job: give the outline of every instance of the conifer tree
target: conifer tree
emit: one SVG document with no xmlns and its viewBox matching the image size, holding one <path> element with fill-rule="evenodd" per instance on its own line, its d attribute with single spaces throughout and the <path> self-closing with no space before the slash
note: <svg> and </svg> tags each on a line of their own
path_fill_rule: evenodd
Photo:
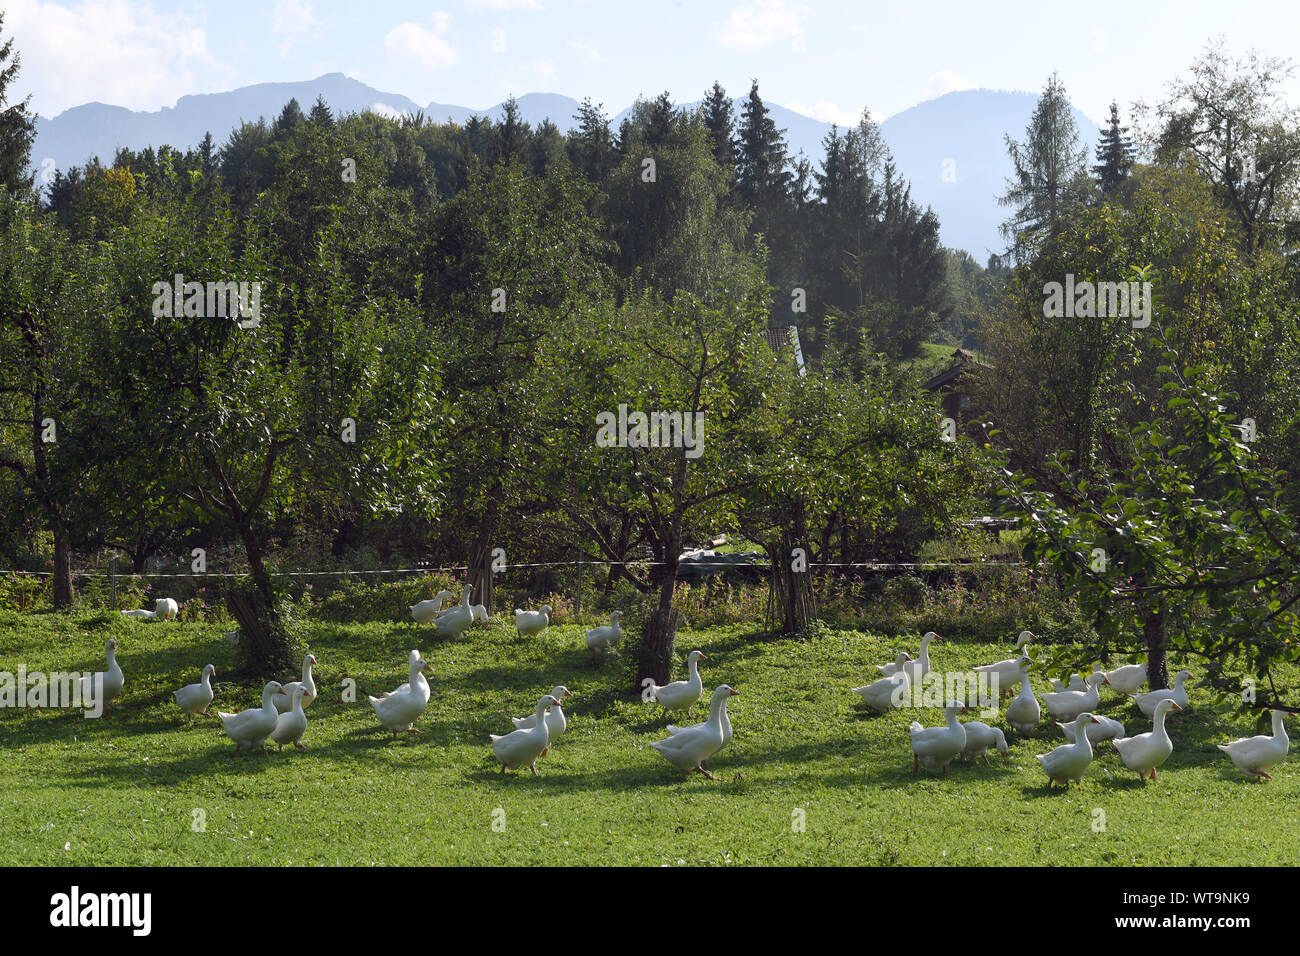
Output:
<svg viewBox="0 0 1300 956">
<path fill-rule="evenodd" d="M 21 65 L 21 58 L 13 49 L 13 37 L 0 43 L 0 188 L 17 189 L 30 188 L 34 179 L 27 171 L 34 132 L 34 120 L 28 109 L 30 96 L 19 102 L 7 105 L 6 91 L 16 78 Z M 0 9 L 0 34 L 3 28 L 4 12 Z"/>
<path fill-rule="evenodd" d="M 1096 151 L 1097 164 L 1091 168 L 1103 193 L 1108 194 L 1114 191 L 1127 177 L 1134 163 L 1135 151 L 1131 138 L 1125 135 L 1130 128 L 1120 125 L 1119 112 L 1117 103 L 1113 101 L 1110 105 L 1110 117 L 1108 125 L 1101 133 Z"/>
</svg>

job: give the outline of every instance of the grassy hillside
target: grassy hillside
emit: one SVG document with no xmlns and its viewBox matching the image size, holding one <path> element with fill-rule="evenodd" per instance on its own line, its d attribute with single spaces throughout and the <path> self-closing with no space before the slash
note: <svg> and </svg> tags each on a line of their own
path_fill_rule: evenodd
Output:
<svg viewBox="0 0 1300 956">
<path fill-rule="evenodd" d="M 307 751 L 237 757 L 215 719 L 186 730 L 169 690 L 194 680 L 202 663 L 232 664 L 233 650 L 212 625 L 136 623 L 110 615 L 0 615 L 0 671 L 98 669 L 106 637 L 116 636 L 127 685 L 115 711 L 96 721 L 75 712 L 0 710 L 0 855 L 17 864 L 688 864 L 1296 864 L 1300 856 L 1300 765 L 1285 762 L 1268 785 L 1246 781 L 1212 745 L 1252 730 L 1204 690 L 1192 690 L 1194 709 L 1170 722 L 1176 750 L 1154 784 L 1143 785 L 1106 745 L 1081 786 L 1049 792 L 1034 755 L 1061 741 L 1059 730 L 1025 743 L 1011 735 L 1011 759 L 913 778 L 907 724 L 941 722 L 937 709 L 868 716 L 850 688 L 869 679 L 894 648 L 886 640 L 853 632 L 825 632 L 808 642 L 768 641 L 745 627 L 683 632 L 678 649 L 702 648 L 706 688 L 725 681 L 740 690 L 731 707 L 736 739 L 711 762 L 720 782 L 684 777 L 646 745 L 664 734 L 656 709 L 629 698 L 630 664 L 589 667 L 579 626 L 554 627 L 539 638 L 521 642 L 510 625 L 478 629 L 453 645 L 409 624 L 313 625 L 310 649 L 318 656 L 321 696 L 308 712 Z M 573 690 L 569 732 L 539 765 L 541 776 L 498 772 L 487 742 L 558 682 Z M 433 697 L 419 725 L 426 734 L 394 741 L 380 729 L 364 696 L 404 682 L 406 651 L 419 646 L 433 667 Z M 1009 656 L 1010 646 L 946 641 L 933 646 L 934 669 L 957 669 Z M 216 705 L 231 710 L 255 705 L 258 688 L 219 682 Z M 1100 708 L 1138 733 L 1150 728 L 1132 706 L 1111 693 Z M 359 703 L 343 703 L 340 687 L 346 677 L 356 678 Z"/>
</svg>

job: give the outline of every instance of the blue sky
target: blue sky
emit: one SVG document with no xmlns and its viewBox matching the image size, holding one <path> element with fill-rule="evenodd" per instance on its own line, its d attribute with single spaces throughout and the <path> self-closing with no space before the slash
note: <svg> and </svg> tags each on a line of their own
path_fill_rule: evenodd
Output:
<svg viewBox="0 0 1300 956">
<path fill-rule="evenodd" d="M 679 101 L 697 100 L 716 78 L 733 94 L 745 93 L 754 76 L 765 98 L 820 119 L 849 122 L 866 106 L 879 120 L 949 90 L 971 87 L 1038 91 L 1051 70 L 1059 71 L 1076 106 L 1100 122 L 1111 99 L 1157 101 L 1167 81 L 1185 70 L 1210 38 L 1222 35 L 1235 54 L 1254 48 L 1268 55 L 1290 56 L 1300 35 L 1300 3 L 1119 2 L 1099 0 L 1085 4 L 936 2 L 866 3 L 771 0 L 612 2 L 580 0 L 439 0 L 433 3 L 306 0 L 245 0 L 169 2 L 162 0 L 4 0 L 5 34 L 12 34 L 25 61 L 17 92 L 33 94 L 33 107 L 45 116 L 91 100 L 153 111 L 188 93 L 217 92 L 257 82 L 301 80 L 336 70 L 412 100 L 488 108 L 512 93 L 551 92 L 592 97 L 613 114 L 637 97 L 667 90 Z M 1286 90 L 1289 101 L 1300 105 L 1300 80 L 1293 78 Z"/>
</svg>

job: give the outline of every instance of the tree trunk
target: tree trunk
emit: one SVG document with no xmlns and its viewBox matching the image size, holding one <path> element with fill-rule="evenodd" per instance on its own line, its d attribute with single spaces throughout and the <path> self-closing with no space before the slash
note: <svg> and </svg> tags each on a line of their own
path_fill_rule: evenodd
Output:
<svg viewBox="0 0 1300 956">
<path fill-rule="evenodd" d="M 775 550 L 768 551 L 771 564 L 768 623 L 784 636 L 799 635 L 805 632 L 816 618 L 816 610 L 810 570 L 797 571 L 793 569 L 790 554 L 794 547 L 801 546 L 792 543 L 793 539 L 783 536 L 782 544 Z"/>
<path fill-rule="evenodd" d="M 1163 607 L 1148 616 L 1143 625 L 1143 633 L 1148 655 L 1147 667 L 1149 688 L 1153 690 L 1168 688 L 1168 682 L 1164 625 L 1165 613 Z"/>
<path fill-rule="evenodd" d="M 226 591 L 226 603 L 248 642 L 247 671 L 252 674 L 267 675 L 280 672 L 287 667 L 294 667 L 293 650 L 276 608 L 274 588 L 269 574 L 265 567 L 260 541 L 250 523 L 245 522 L 238 528 L 249 562 L 253 587 L 249 591 L 232 587 Z"/>
<path fill-rule="evenodd" d="M 471 600 L 483 605 L 490 616 L 494 611 L 494 591 L 492 577 L 492 543 L 499 521 L 502 484 L 498 480 L 488 492 L 488 506 L 480 523 L 470 555 L 467 578 L 472 594 Z"/>
<path fill-rule="evenodd" d="M 681 550 L 676 542 L 670 542 L 663 548 L 664 562 L 655 568 L 658 578 L 659 598 L 658 607 L 647 618 L 641 645 L 634 692 L 640 693 L 646 678 L 660 685 L 670 682 L 674 657 L 676 632 L 680 617 L 672 607 L 677 571 L 677 558 Z"/>
<path fill-rule="evenodd" d="M 73 602 L 73 594 L 70 571 L 70 549 L 66 530 L 57 518 L 54 523 L 54 554 L 53 599 L 55 607 L 70 607 Z"/>
</svg>

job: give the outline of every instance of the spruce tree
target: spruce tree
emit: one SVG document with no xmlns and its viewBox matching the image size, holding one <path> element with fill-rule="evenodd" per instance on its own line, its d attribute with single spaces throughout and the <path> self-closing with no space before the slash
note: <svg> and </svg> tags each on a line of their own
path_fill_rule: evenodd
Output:
<svg viewBox="0 0 1300 956">
<path fill-rule="evenodd" d="M 733 138 L 735 130 L 735 121 L 733 103 L 720 83 L 715 82 L 706 95 L 701 110 L 705 125 L 712 135 L 714 159 L 725 169 L 734 170 L 736 153 Z"/>
<path fill-rule="evenodd" d="M 332 112 L 324 100 L 323 95 L 319 95 L 312 107 L 308 117 L 310 122 L 315 125 L 325 128 L 334 128 L 335 122 Z"/>
<path fill-rule="evenodd" d="M 295 97 L 286 104 L 276 122 L 274 127 L 277 132 L 292 130 L 306 121 L 306 117 Z"/>
<path fill-rule="evenodd" d="M 21 64 L 21 58 L 13 49 L 13 38 L 0 43 L 0 187 L 13 190 L 30 188 L 34 179 L 28 172 L 31 147 L 35 131 L 33 118 L 28 109 L 30 96 L 6 107 L 6 90 L 16 78 Z M 4 12 L 0 9 L 0 35 L 3 27 Z"/>
<path fill-rule="evenodd" d="M 1103 193 L 1108 194 L 1118 187 L 1127 177 L 1134 163 L 1135 149 L 1131 139 L 1125 135 L 1129 129 L 1120 125 L 1119 112 L 1117 103 L 1113 101 L 1110 105 L 1110 117 L 1108 125 L 1101 133 L 1095 155 L 1099 163 L 1091 168 Z"/>
<path fill-rule="evenodd" d="M 736 143 L 738 187 L 742 196 L 758 209 L 761 219 L 785 198 L 791 180 L 786 145 L 783 136 L 784 131 L 777 128 L 759 94 L 757 80 L 754 80 L 742 111 Z"/>
</svg>

